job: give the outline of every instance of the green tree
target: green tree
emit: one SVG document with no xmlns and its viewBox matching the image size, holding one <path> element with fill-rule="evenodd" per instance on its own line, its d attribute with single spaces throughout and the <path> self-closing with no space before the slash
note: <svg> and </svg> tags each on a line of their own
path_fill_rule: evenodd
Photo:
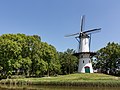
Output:
<svg viewBox="0 0 120 90">
<path fill-rule="evenodd" d="M 18 57 L 21 51 L 21 47 L 19 47 L 19 44 L 10 40 L 7 40 L 0 37 L 0 63 L 1 61 L 0 65 L 4 68 L 3 69 L 4 74 L 9 75 L 11 75 L 14 68 L 17 68 L 15 67 L 14 66 L 15 63 L 18 59 Z"/>
<path fill-rule="evenodd" d="M 43 43 L 42 41 L 41 45 L 42 43 L 41 47 L 42 57 L 45 62 L 47 62 L 47 75 L 49 76 L 51 72 L 52 75 L 57 73 L 60 72 L 60 63 L 58 59 L 58 55 L 56 50 L 54 46 L 50 45 L 46 44 L 48 43 Z"/>
<path fill-rule="evenodd" d="M 35 68 L 31 68 L 32 64 L 34 67 L 37 63 L 38 62 L 34 63 L 34 62 L 36 59 L 36 54 L 39 58 L 39 60 L 41 59 L 40 56 L 40 50 L 41 38 L 39 36 L 35 35 L 31 36 L 27 36 L 24 34 L 2 34 L 4 35 L 0 36 L 0 57 L 1 55 L 0 60 L 0 65 L 3 69 L 1 70 L 5 72 L 1 72 L 7 75 L 8 72 L 8 74 L 12 74 L 13 71 L 14 73 L 15 74 L 20 74 L 20 73 L 25 75 L 29 75 L 30 74 L 32 70 L 30 70 Z"/>
<path fill-rule="evenodd" d="M 74 53 L 76 52 L 72 49 L 67 49 L 67 51 L 63 52 L 65 53 L 59 52 L 59 59 L 60 61 L 62 74 L 68 74 L 76 72 L 76 71 L 78 67 L 78 58 L 74 56 L 73 57 L 73 53 Z"/>
<path fill-rule="evenodd" d="M 97 57 L 98 59 L 96 65 L 94 66 L 102 71 L 100 72 L 107 73 L 107 71 L 110 71 L 111 73 L 115 72 L 116 68 L 115 70 L 116 66 L 116 61 L 119 57 L 120 59 L 120 45 L 117 43 L 112 42 L 112 43 L 109 42 L 106 47 L 104 47 L 97 51 Z"/>
</svg>

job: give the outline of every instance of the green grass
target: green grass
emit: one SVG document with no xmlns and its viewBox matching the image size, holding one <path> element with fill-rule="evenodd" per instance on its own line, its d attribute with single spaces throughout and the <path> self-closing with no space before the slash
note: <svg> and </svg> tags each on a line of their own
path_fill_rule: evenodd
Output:
<svg viewBox="0 0 120 90">
<path fill-rule="evenodd" d="M 98 87 L 100 86 L 107 87 L 105 86 L 110 87 L 115 87 L 119 86 L 120 88 L 120 78 L 118 77 L 113 76 L 109 75 L 101 74 L 93 73 L 95 74 L 81 74 L 77 73 L 79 74 L 62 75 L 55 77 L 51 77 L 35 78 L 29 78 L 13 79 L 9 79 L 1 80 L 0 83 L 3 84 L 15 84 L 30 85 L 54 85 L 69 86 L 80 86 L 84 87 L 89 86 Z"/>
</svg>

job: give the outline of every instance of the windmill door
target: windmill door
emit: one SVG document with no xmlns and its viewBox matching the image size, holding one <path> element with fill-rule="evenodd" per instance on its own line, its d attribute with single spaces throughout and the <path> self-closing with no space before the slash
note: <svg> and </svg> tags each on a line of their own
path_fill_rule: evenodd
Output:
<svg viewBox="0 0 120 90">
<path fill-rule="evenodd" d="M 87 66 L 85 68 L 85 73 L 90 73 L 90 68 L 91 67 Z"/>
</svg>

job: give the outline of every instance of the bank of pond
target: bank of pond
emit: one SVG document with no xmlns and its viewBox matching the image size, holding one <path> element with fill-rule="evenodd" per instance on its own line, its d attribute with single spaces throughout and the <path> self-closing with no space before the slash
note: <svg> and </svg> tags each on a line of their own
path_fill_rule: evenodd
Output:
<svg viewBox="0 0 120 90">
<path fill-rule="evenodd" d="M 120 87 L 120 78 L 118 77 L 104 74 L 100 74 L 96 73 L 92 74 L 84 73 L 86 74 L 82 74 L 77 73 L 77 74 L 61 75 L 48 77 L 34 78 L 24 78 L 8 79 L 4 79 L 0 80 L 0 85 L 23 85 L 21 86 L 26 85 L 37 85 L 52 86 L 70 86 L 85 87 Z"/>
<path fill-rule="evenodd" d="M 63 87 L 59 86 L 49 86 L 35 85 L 21 85 L 23 86 L 19 85 L 3 85 L 1 86 L 0 84 L 0 90 L 120 90 L 120 87 L 82 87 L 76 86 L 78 87 L 74 86 L 61 86 Z"/>
</svg>

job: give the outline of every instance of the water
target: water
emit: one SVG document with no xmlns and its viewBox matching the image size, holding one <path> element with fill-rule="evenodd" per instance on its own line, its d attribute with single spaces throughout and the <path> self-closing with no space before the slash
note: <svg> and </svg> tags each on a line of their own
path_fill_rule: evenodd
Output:
<svg viewBox="0 0 120 90">
<path fill-rule="evenodd" d="M 64 86 L 37 86 L 39 85 L 35 86 L 31 85 L 32 86 L 15 86 L 11 85 L 13 86 L 9 85 L 3 85 L 1 86 L 0 84 L 0 90 L 120 90 L 120 88 L 115 88 L 117 87 L 111 88 L 103 87 L 105 88 L 101 87 L 103 88 L 99 87 L 93 87 L 95 88 L 91 87 L 85 87 L 87 88 L 83 87 L 85 88 L 81 87 L 77 87 L 69 86 L 70 87 Z"/>
</svg>

